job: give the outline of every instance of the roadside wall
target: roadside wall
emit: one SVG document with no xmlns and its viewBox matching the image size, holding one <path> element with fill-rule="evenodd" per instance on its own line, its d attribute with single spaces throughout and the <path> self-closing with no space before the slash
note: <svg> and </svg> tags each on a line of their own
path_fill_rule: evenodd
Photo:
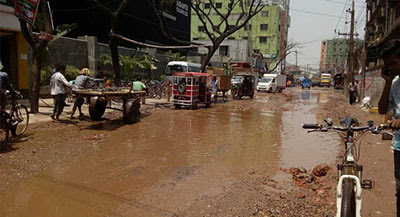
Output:
<svg viewBox="0 0 400 217">
<path fill-rule="evenodd" d="M 48 64 L 53 65 L 60 64 L 76 66 L 79 69 L 86 67 L 95 72 L 98 66 L 104 69 L 107 75 L 112 75 L 112 66 L 103 66 L 99 60 L 100 55 L 105 53 L 106 54 L 111 55 L 111 53 L 108 44 L 98 43 L 96 37 L 92 36 L 84 36 L 77 39 L 63 37 L 54 42 L 49 48 L 50 53 L 48 61 Z M 167 56 L 157 51 L 156 49 L 140 49 L 139 55 L 149 54 L 156 58 L 159 61 L 156 63 L 157 69 L 152 71 L 151 77 L 154 79 L 165 73 L 165 68 L 168 62 Z M 119 55 L 131 55 L 135 49 L 123 47 L 119 47 Z M 132 74 L 139 75 L 149 76 L 149 72 L 138 68 Z"/>
</svg>

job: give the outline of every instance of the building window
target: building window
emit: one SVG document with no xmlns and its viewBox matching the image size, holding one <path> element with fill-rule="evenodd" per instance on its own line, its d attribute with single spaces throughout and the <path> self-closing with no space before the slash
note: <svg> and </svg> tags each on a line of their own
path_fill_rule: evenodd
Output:
<svg viewBox="0 0 400 217">
<path fill-rule="evenodd" d="M 269 11 L 261 11 L 261 16 L 264 17 L 268 17 L 269 15 Z"/>
<path fill-rule="evenodd" d="M 198 26 L 198 31 L 201 32 L 205 32 L 205 27 L 203 26 Z"/>
<path fill-rule="evenodd" d="M 248 26 L 250 31 L 251 29 L 251 25 L 246 25 L 244 26 L 244 30 L 248 31 L 246 30 L 248 30 L 247 27 Z"/>
<path fill-rule="evenodd" d="M 253 53 L 258 53 L 256 54 L 260 53 L 260 50 L 259 49 L 255 49 L 254 48 Z"/>
<path fill-rule="evenodd" d="M 235 37 L 228 37 L 228 40 L 235 40 Z"/>
<path fill-rule="evenodd" d="M 267 37 L 260 37 L 259 40 L 260 43 L 266 43 L 267 41 Z"/>
<path fill-rule="evenodd" d="M 205 3 L 205 9 L 209 9 L 210 7 L 210 3 Z"/>
<path fill-rule="evenodd" d="M 260 24 L 260 30 L 268 30 L 268 24 Z"/>
<path fill-rule="evenodd" d="M 199 40 L 199 38 L 193 38 L 193 40 Z"/>
<path fill-rule="evenodd" d="M 249 37 L 246 36 L 242 37 L 242 39 L 247 40 L 248 38 Z"/>
<path fill-rule="evenodd" d="M 228 56 L 229 54 L 229 46 L 220 46 L 219 49 L 219 54 L 222 56 Z"/>
<path fill-rule="evenodd" d="M 232 9 L 232 3 L 228 3 L 228 9 Z"/>
<path fill-rule="evenodd" d="M 278 31 L 282 30 L 281 29 L 281 25 L 278 26 Z"/>
<path fill-rule="evenodd" d="M 216 8 L 222 8 L 222 3 L 216 3 Z"/>
</svg>

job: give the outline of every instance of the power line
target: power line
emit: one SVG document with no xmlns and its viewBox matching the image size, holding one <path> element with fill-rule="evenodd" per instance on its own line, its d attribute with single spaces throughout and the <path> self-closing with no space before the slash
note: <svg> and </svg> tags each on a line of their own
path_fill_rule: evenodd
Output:
<svg viewBox="0 0 400 217">
<path fill-rule="evenodd" d="M 349 1 L 350 0 L 346 0 L 346 2 L 344 6 L 340 17 L 335 28 L 335 31 L 339 25 L 340 22 L 343 17 L 343 13 L 345 12 L 347 5 Z"/>
<path fill-rule="evenodd" d="M 295 11 L 305 13 L 317 15 L 326 16 L 331 17 L 340 18 L 339 16 L 335 15 L 328 14 L 324 13 L 315 12 L 311 11 L 306 11 L 304 10 L 294 9 L 293 8 L 290 10 Z"/>
<path fill-rule="evenodd" d="M 326 1 L 339 4 L 346 5 L 346 3 L 338 1 L 330 0 L 324 0 Z M 356 5 L 356 7 L 362 7 L 364 6 Z"/>
</svg>

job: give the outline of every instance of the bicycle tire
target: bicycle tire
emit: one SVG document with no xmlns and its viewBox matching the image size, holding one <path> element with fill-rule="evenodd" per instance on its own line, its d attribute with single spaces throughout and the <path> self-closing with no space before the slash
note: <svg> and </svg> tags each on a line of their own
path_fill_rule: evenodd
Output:
<svg viewBox="0 0 400 217">
<path fill-rule="evenodd" d="M 9 133 L 9 129 L 7 119 L 5 116 L 9 114 L 0 114 L 0 150 L 4 149 L 7 145 L 8 143 Z"/>
<path fill-rule="evenodd" d="M 341 217 L 354 217 L 356 216 L 355 197 L 355 192 L 354 190 L 355 186 L 354 181 L 349 179 L 345 179 L 343 182 L 342 189 L 342 198 L 341 213 Z"/>
<path fill-rule="evenodd" d="M 29 123 L 29 113 L 27 107 L 23 105 L 19 104 L 12 109 L 11 114 L 11 123 L 13 123 L 16 121 L 17 123 L 11 127 L 12 133 L 15 136 L 19 136 L 23 135 L 26 131 L 28 127 Z"/>
</svg>

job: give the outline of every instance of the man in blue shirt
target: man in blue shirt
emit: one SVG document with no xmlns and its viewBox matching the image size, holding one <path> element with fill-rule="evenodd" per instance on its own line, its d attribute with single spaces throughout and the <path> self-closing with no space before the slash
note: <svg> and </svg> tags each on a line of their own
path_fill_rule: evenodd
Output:
<svg viewBox="0 0 400 217">
<path fill-rule="evenodd" d="M 12 95 L 13 102 L 14 104 L 14 101 L 16 93 L 13 87 L 10 82 L 8 74 L 5 72 L 0 71 L 0 82 L 1 98 L 0 103 L 3 109 L 6 103 L 6 97 L 5 95 L 7 90 L 10 91 L 11 97 Z"/>
<path fill-rule="evenodd" d="M 387 42 L 378 48 L 379 57 L 384 61 L 384 67 L 381 73 L 386 82 L 381 98 L 379 102 L 379 114 L 385 114 L 391 110 L 393 111 L 393 119 L 388 124 L 390 128 L 394 129 L 394 136 L 392 144 L 392 148 L 394 151 L 394 162 L 396 186 L 397 214 L 398 217 L 400 216 L 400 80 L 398 76 L 400 75 L 400 40 L 396 39 Z"/>
</svg>

